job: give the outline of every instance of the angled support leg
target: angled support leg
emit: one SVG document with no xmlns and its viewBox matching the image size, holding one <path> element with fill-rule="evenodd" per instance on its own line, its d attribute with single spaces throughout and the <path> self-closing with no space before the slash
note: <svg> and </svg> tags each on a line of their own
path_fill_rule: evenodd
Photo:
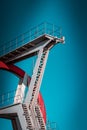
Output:
<svg viewBox="0 0 87 130">
<path fill-rule="evenodd" d="M 14 104 L 19 103 L 23 103 L 25 95 L 25 89 L 27 85 L 28 80 L 28 76 L 25 72 L 24 78 L 20 78 L 19 81 L 19 82 L 16 92 L 14 99 Z"/>
</svg>

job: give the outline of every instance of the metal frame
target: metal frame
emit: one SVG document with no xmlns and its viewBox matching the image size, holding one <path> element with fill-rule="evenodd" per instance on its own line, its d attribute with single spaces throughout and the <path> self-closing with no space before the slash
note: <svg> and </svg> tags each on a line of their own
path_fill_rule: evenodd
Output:
<svg viewBox="0 0 87 130">
<path fill-rule="evenodd" d="M 48 55 L 50 50 L 55 44 L 60 43 L 64 43 L 65 40 L 64 37 L 57 37 L 56 38 L 54 28 L 55 30 L 55 26 L 52 26 L 52 31 L 48 34 L 52 34 L 54 35 L 43 34 L 42 36 L 42 34 L 38 37 L 36 34 L 39 34 L 38 32 L 38 28 L 37 27 L 37 32 L 35 35 L 33 41 L 30 37 L 30 39 L 24 46 L 23 44 L 19 46 L 18 47 L 17 42 L 18 41 L 16 38 L 16 48 L 13 49 L 7 52 L 6 54 L 2 55 L 1 54 L 0 60 L 6 64 L 12 64 L 22 60 L 26 58 L 29 58 L 35 55 L 37 55 L 37 59 L 36 62 L 31 79 L 29 86 L 29 91 L 28 91 L 25 99 L 24 100 L 25 88 L 26 87 L 28 80 L 28 75 L 25 73 L 24 77 L 19 82 L 14 99 L 14 105 L 9 106 L 5 108 L 0 109 L 0 117 L 2 117 L 6 118 L 8 114 L 9 119 L 10 118 L 11 118 L 14 130 L 18 129 L 19 130 L 27 130 L 25 129 L 32 130 L 46 130 L 46 123 L 43 117 L 43 115 L 39 105 L 37 101 L 43 76 L 46 65 L 47 59 L 48 59 Z M 32 34 L 33 33 L 35 33 L 35 29 L 34 32 L 32 30 Z M 45 29 L 44 27 L 45 32 L 47 31 L 46 28 Z M 20 88 L 22 90 L 22 94 L 20 90 Z M 21 98 L 22 99 L 18 98 L 19 95 Z M 31 36 L 31 32 L 30 31 L 30 36 Z M 24 42 L 24 37 L 23 40 Z M 46 25 L 44 26 L 46 27 Z M 43 29 L 42 30 L 43 32 Z M 14 41 L 13 42 L 14 44 Z M 13 116 L 14 115 L 16 116 Z"/>
</svg>

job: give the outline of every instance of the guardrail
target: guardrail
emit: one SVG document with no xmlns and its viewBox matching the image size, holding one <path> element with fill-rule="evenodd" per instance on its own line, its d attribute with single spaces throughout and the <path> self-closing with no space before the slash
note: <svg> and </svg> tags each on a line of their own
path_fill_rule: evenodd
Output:
<svg viewBox="0 0 87 130">
<path fill-rule="evenodd" d="M 10 91 L 0 95 L 0 108 L 6 107 L 14 104 L 14 99 L 16 96 L 16 101 L 17 99 L 18 97 L 18 100 L 22 101 L 23 97 L 22 99 L 21 95 L 19 95 L 15 96 L 16 93 L 16 90 L 11 90 L 13 91 Z M 46 130 L 57 130 L 57 127 L 55 122 L 51 122 L 47 121 L 46 126 Z"/>
<path fill-rule="evenodd" d="M 37 26 L 32 28 L 28 31 L 20 35 L 14 39 L 8 42 L 4 43 L 4 45 L 0 46 L 0 56 L 2 56 L 12 51 L 12 50 L 16 50 L 14 49 L 18 48 L 23 45 L 28 43 L 38 37 L 42 35 L 46 34 L 58 37 L 61 37 L 62 33 L 61 35 L 61 28 L 53 24 L 47 22 L 43 22 L 45 23 L 42 23 Z"/>
<path fill-rule="evenodd" d="M 21 100 L 22 100 L 22 97 L 19 95 L 15 96 L 16 90 L 11 90 L 13 91 L 10 91 L 6 93 L 0 95 L 0 108 L 5 107 L 11 105 L 15 104 L 14 103 L 14 99 L 16 96 L 16 99 Z"/>
<path fill-rule="evenodd" d="M 46 130 L 57 130 L 56 122 L 47 122 L 46 126 Z"/>
</svg>

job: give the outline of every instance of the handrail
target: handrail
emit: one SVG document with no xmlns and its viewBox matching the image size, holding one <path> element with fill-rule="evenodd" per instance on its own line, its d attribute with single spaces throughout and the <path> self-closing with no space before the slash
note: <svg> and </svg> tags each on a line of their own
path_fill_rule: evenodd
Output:
<svg viewBox="0 0 87 130">
<path fill-rule="evenodd" d="M 16 90 L 11 90 L 8 92 L 6 92 L 2 94 L 0 94 L 0 98 L 2 95 L 6 95 L 8 93 L 16 92 Z"/>
<path fill-rule="evenodd" d="M 7 42 L 0 46 L 0 56 L 2 56 L 12 51 L 13 50 L 14 50 L 20 47 L 20 46 L 30 42 L 36 38 L 42 35 L 46 34 L 54 36 L 56 36 L 60 37 L 61 36 L 60 32 L 61 34 L 60 29 L 61 28 L 53 24 L 46 22 L 39 24 L 38 26 L 34 27 L 22 34 L 12 40 Z"/>
<path fill-rule="evenodd" d="M 48 121 L 46 125 L 46 130 L 57 130 L 57 127 L 56 122 L 50 122 Z"/>
<path fill-rule="evenodd" d="M 13 91 L 10 91 L 6 93 L 0 95 L 0 107 L 5 107 L 9 105 L 14 104 L 14 99 L 15 97 L 17 101 L 17 99 L 21 101 L 22 101 L 23 96 L 22 98 L 21 95 L 19 95 L 15 96 L 16 90 L 11 90 Z"/>
</svg>

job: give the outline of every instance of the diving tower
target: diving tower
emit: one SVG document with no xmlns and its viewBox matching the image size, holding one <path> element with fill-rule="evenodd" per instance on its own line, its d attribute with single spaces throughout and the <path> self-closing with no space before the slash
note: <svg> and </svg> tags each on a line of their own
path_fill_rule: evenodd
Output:
<svg viewBox="0 0 87 130">
<path fill-rule="evenodd" d="M 43 23 L 37 26 L 38 27 L 33 28 L 27 32 L 19 36 L 15 39 L 11 41 L 0 49 L 0 69 L 3 69 L 9 71 L 13 73 L 17 76 L 19 77 L 19 83 L 17 87 L 17 89 L 13 98 L 13 102 L 9 105 L 6 105 L 1 108 L 0 109 L 0 117 L 3 118 L 10 119 L 12 122 L 14 130 L 48 130 L 48 127 L 46 127 L 46 111 L 44 101 L 40 92 L 41 83 L 43 78 L 44 73 L 48 57 L 50 50 L 57 44 L 66 42 L 65 41 L 65 39 L 62 35 L 61 37 L 60 31 L 58 27 L 52 24 L 47 23 Z M 14 65 L 14 64 L 27 58 L 29 58 L 34 56 L 37 55 L 37 59 L 34 67 L 32 76 L 31 77 L 25 72 L 20 68 Z M 25 93 L 26 86 L 30 87 L 29 88 L 25 96 Z M 4 97 L 2 97 L 2 102 L 4 102 Z M 10 99 L 10 95 L 8 95 L 9 97 L 9 101 Z"/>
</svg>

